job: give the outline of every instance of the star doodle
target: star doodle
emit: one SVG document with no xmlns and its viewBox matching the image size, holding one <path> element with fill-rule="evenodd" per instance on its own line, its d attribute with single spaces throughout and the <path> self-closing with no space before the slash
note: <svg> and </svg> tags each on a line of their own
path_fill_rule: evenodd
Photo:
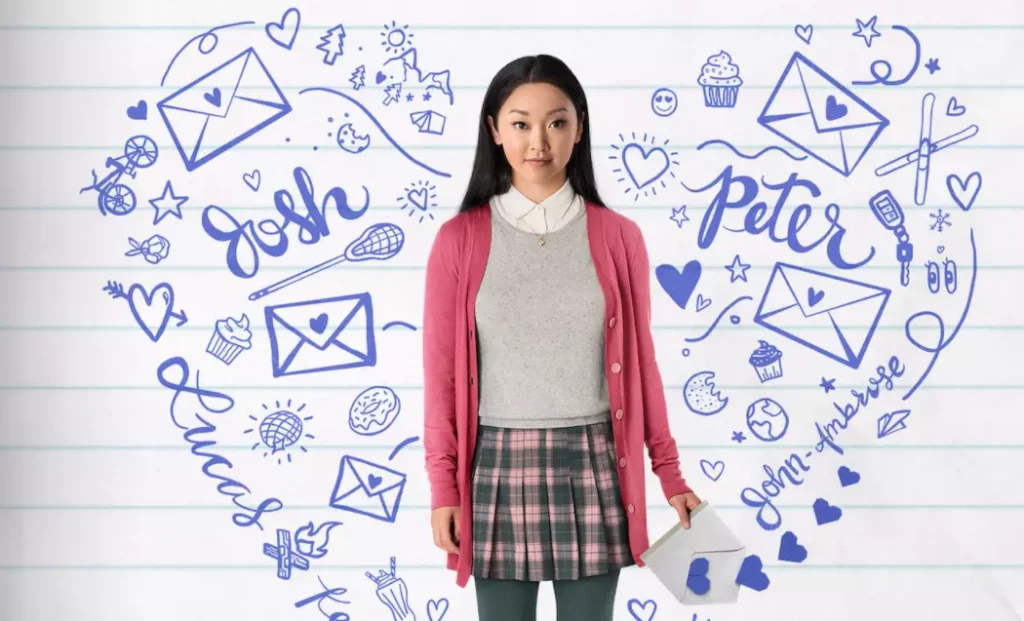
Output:
<svg viewBox="0 0 1024 621">
<path fill-rule="evenodd" d="M 732 264 L 724 267 L 730 272 L 730 283 L 740 280 L 747 282 L 746 270 L 750 269 L 751 265 L 742 263 L 738 253 L 734 258 Z"/>
<path fill-rule="evenodd" d="M 834 383 L 836 379 L 827 379 L 823 376 L 819 385 L 819 386 L 823 388 L 826 394 L 831 391 L 835 389 Z"/>
<path fill-rule="evenodd" d="M 425 101 L 430 101 L 431 97 L 431 95 L 429 91 L 425 92 L 422 96 L 422 100 Z"/>
<path fill-rule="evenodd" d="M 686 217 L 686 205 L 683 205 L 677 208 L 673 208 L 672 215 L 670 219 L 676 222 L 678 228 L 682 227 L 683 222 L 689 221 L 688 215 Z"/>
<path fill-rule="evenodd" d="M 746 439 L 743 433 L 739 431 L 734 431 L 731 439 L 739 444 L 740 444 Z"/>
<path fill-rule="evenodd" d="M 938 58 L 929 58 L 929 59 L 925 66 L 928 70 L 930 74 L 933 74 L 941 69 L 939 65 Z"/>
<path fill-rule="evenodd" d="M 872 16 L 867 22 L 863 22 L 859 19 L 856 19 L 858 31 L 852 34 L 855 36 L 863 38 L 867 46 L 870 49 L 873 37 L 881 36 L 881 34 L 875 30 L 877 16 Z"/>
<path fill-rule="evenodd" d="M 174 194 L 170 180 L 168 180 L 165 185 L 163 193 L 160 197 L 148 200 L 154 208 L 155 212 L 153 224 L 156 225 L 165 217 L 169 214 L 175 215 L 178 219 L 182 219 L 181 206 L 190 198 L 187 196 L 178 196 Z M 173 202 L 173 206 L 166 205 Z"/>
</svg>

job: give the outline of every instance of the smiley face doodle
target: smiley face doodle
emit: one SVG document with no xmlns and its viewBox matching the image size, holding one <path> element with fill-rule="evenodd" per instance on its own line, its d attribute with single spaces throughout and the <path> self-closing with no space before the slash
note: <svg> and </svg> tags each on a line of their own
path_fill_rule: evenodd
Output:
<svg viewBox="0 0 1024 621">
<path fill-rule="evenodd" d="M 678 99 L 675 93 L 671 89 L 665 88 L 659 88 L 653 94 L 651 100 L 651 107 L 653 112 L 657 115 L 663 117 L 671 116 L 677 110 L 678 104 Z"/>
</svg>

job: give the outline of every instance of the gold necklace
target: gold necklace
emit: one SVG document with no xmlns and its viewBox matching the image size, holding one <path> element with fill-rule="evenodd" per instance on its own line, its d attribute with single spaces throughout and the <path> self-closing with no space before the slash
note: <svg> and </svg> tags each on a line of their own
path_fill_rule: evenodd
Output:
<svg viewBox="0 0 1024 621">
<path fill-rule="evenodd" d="M 548 232 L 548 225 L 546 216 L 546 212 L 544 217 L 545 223 L 545 233 L 539 233 L 532 227 L 528 221 L 524 220 L 526 216 L 539 206 L 535 204 L 533 208 L 518 219 L 523 221 L 523 222 L 537 238 L 539 245 L 544 247 L 545 243 L 545 237 Z"/>
</svg>

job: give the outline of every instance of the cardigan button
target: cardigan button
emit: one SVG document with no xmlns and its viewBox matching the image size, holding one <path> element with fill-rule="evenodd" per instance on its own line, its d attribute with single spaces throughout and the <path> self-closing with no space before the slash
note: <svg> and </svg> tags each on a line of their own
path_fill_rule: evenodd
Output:
<svg viewBox="0 0 1024 621">
<path fill-rule="evenodd" d="M 616 362 L 611 365 L 611 369 L 613 373 L 619 373 L 621 369 L 621 365 L 620 364 Z"/>
<path fill-rule="evenodd" d="M 474 378 L 471 376 L 469 380 L 469 384 L 472 385 L 474 385 Z"/>
<path fill-rule="evenodd" d="M 609 323 L 609 327 L 613 329 L 616 324 L 616 316 L 615 318 L 614 316 L 610 318 Z"/>
<path fill-rule="evenodd" d="M 626 460 L 623 456 L 623 458 L 620 458 L 619 463 L 620 468 L 624 468 L 626 465 Z"/>
<path fill-rule="evenodd" d="M 621 420 L 623 417 L 623 411 L 622 409 L 618 409 L 615 413 L 615 418 Z"/>
<path fill-rule="evenodd" d="M 633 504 L 629 504 L 627 508 L 629 513 L 632 514 L 636 513 L 635 512 L 635 509 Z"/>
</svg>

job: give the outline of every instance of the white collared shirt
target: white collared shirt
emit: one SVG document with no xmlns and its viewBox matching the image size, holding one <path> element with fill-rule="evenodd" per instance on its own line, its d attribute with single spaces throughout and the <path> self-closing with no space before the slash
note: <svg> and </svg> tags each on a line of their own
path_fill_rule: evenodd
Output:
<svg viewBox="0 0 1024 621">
<path fill-rule="evenodd" d="M 494 196 L 492 202 L 499 214 L 518 229 L 538 235 L 545 235 L 563 227 L 586 207 L 583 198 L 575 193 L 568 178 L 563 186 L 553 194 L 538 204 L 529 199 L 513 186 L 504 194 Z"/>
</svg>

